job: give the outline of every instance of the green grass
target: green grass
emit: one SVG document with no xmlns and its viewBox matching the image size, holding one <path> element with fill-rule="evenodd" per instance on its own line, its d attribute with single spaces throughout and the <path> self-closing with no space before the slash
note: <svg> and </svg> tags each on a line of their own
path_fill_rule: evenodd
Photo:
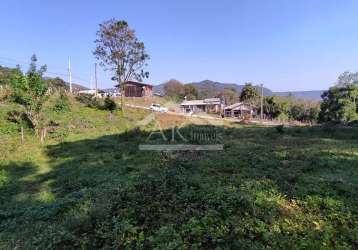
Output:
<svg viewBox="0 0 358 250">
<path fill-rule="evenodd" d="M 224 146 L 224 151 L 184 152 L 147 152 L 138 150 L 138 145 L 145 142 L 151 126 L 147 126 L 146 130 L 131 129 L 147 114 L 139 110 L 128 110 L 124 118 L 117 112 L 110 121 L 107 112 L 86 108 L 73 103 L 72 111 L 64 114 L 47 111 L 47 117 L 60 125 L 59 129 L 48 135 L 45 145 L 40 145 L 37 138 L 26 129 L 26 144 L 20 145 L 18 127 L 5 121 L 6 110 L 14 108 L 8 105 L 1 105 L 1 111 L 0 180 L 0 249 L 83 248 L 150 249 L 356 249 L 358 245 L 358 129 L 286 128 L 282 131 L 274 128 L 245 127 L 234 124 L 220 129 Z M 189 126 L 180 130 L 185 136 L 200 126 Z M 171 130 L 165 132 L 170 136 Z"/>
</svg>

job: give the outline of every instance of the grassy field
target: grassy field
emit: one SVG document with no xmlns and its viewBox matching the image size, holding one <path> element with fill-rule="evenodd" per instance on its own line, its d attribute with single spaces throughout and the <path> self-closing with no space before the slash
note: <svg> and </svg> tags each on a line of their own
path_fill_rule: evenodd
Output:
<svg viewBox="0 0 358 250">
<path fill-rule="evenodd" d="M 6 112 L 14 108 L 8 104 L 0 104 L 0 226 L 0 249 L 39 249 L 48 248 L 71 249 L 77 248 L 96 249 L 281 249 L 358 249 L 358 130 L 311 127 L 277 129 L 227 124 L 210 124 L 201 119 L 191 120 L 183 117 L 169 118 L 166 114 L 152 115 L 142 110 L 128 109 L 124 117 L 119 111 L 110 119 L 107 112 L 87 108 L 73 103 L 72 111 L 65 114 L 47 111 L 47 117 L 58 124 L 58 128 L 48 136 L 45 144 L 41 145 L 36 137 L 26 130 L 25 143 L 21 145 L 17 125 L 6 120 Z M 172 123 L 183 126 L 180 130 L 183 135 L 190 137 L 192 131 L 215 131 L 220 134 L 220 143 L 224 143 L 224 151 L 188 151 L 166 152 L 139 151 L 138 145 L 146 142 L 150 132 L 158 127 L 157 121 L 170 139 Z M 195 144 L 208 143 L 199 141 Z"/>
</svg>

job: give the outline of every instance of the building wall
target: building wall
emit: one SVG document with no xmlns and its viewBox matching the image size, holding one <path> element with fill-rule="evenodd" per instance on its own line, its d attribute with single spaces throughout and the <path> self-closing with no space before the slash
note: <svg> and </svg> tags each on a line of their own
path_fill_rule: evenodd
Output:
<svg viewBox="0 0 358 250">
<path fill-rule="evenodd" d="M 219 112 L 220 110 L 220 105 L 216 104 L 212 105 L 186 105 L 182 106 L 182 110 L 185 112 L 189 112 L 189 110 L 193 111 L 194 113 L 199 112 Z"/>
<path fill-rule="evenodd" d="M 152 90 L 152 86 L 145 86 L 144 89 L 144 96 L 151 97 L 153 94 Z"/>
<path fill-rule="evenodd" d="M 130 84 L 126 84 L 125 87 L 125 96 L 128 97 L 139 97 L 152 96 L 152 86 L 145 86 Z"/>
</svg>

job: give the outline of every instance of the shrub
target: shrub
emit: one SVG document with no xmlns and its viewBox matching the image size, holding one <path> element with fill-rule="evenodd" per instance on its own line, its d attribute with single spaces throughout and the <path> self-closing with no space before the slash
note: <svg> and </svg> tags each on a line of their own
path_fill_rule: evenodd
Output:
<svg viewBox="0 0 358 250">
<path fill-rule="evenodd" d="M 108 97 L 106 97 L 104 101 L 103 109 L 106 110 L 108 110 L 112 112 L 113 111 L 117 108 L 117 104 L 112 99 Z"/>
<path fill-rule="evenodd" d="M 92 108 L 96 108 L 101 109 L 101 104 L 99 100 L 93 97 L 95 96 L 88 94 L 82 94 L 84 95 L 80 95 L 76 96 L 76 100 L 84 104 L 88 107 Z"/>
<path fill-rule="evenodd" d="M 53 108 L 54 111 L 57 112 L 63 112 L 70 111 L 71 109 L 71 105 L 68 98 L 66 94 L 62 93 L 61 93 L 60 97 L 56 100 L 56 102 Z"/>
</svg>

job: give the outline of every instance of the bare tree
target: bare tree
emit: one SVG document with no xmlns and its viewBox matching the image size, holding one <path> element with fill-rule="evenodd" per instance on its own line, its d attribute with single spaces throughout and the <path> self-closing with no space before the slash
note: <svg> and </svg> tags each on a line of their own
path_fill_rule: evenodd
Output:
<svg viewBox="0 0 358 250">
<path fill-rule="evenodd" d="M 147 66 L 146 62 L 150 56 L 146 53 L 144 43 L 139 41 L 136 36 L 135 31 L 128 26 L 127 22 L 122 20 L 111 19 L 102 23 L 97 33 L 97 39 L 95 40 L 96 46 L 94 53 L 95 57 L 100 61 L 100 65 L 105 67 L 106 70 L 110 70 L 115 73 L 112 79 L 118 82 L 117 88 L 118 86 L 121 90 L 121 106 L 122 112 L 124 107 L 124 90 L 126 81 L 134 80 L 141 81 L 149 76 L 149 72 L 144 71 L 145 66 Z"/>
</svg>

